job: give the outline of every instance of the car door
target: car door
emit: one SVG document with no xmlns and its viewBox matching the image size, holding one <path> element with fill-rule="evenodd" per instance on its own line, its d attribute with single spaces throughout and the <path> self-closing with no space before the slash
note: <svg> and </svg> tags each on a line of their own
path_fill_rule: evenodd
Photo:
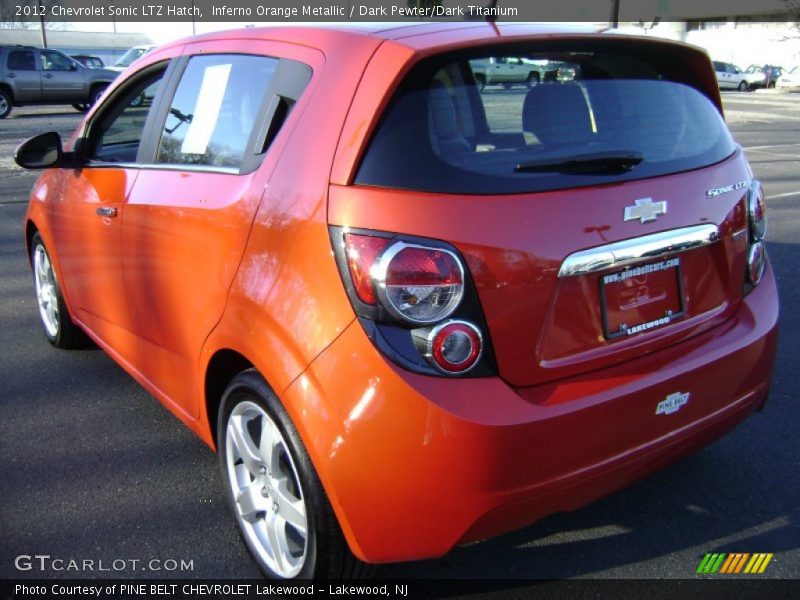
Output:
<svg viewBox="0 0 800 600">
<path fill-rule="evenodd" d="M 104 103 L 84 129 L 76 152 L 80 166 L 64 173 L 64 193 L 50 206 L 53 237 L 59 250 L 61 268 L 76 317 L 106 346 L 126 361 L 135 360 L 138 347 L 133 335 L 122 270 L 121 249 L 124 202 L 140 172 L 139 154 L 148 122 L 152 115 L 152 102 L 143 105 L 134 101 L 144 93 L 153 99 L 162 85 L 167 68 L 165 62 L 133 79 Z"/>
<path fill-rule="evenodd" d="M 28 103 L 39 102 L 42 96 L 40 71 L 37 67 L 35 51 L 30 49 L 13 50 L 7 54 L 6 69 L 6 77 L 12 88 L 15 101 L 21 103 Z"/>
<path fill-rule="evenodd" d="M 139 338 L 140 361 L 136 366 L 149 382 L 183 411 L 196 418 L 194 378 L 203 342 L 222 315 L 230 285 L 237 270 L 264 187 L 257 169 L 274 134 L 275 126 L 286 116 L 296 94 L 291 88 L 304 77 L 302 65 L 268 56 L 247 53 L 247 43 L 239 43 L 235 49 L 221 42 L 188 45 L 178 85 L 152 147 L 152 167 L 141 173 L 124 207 L 123 234 L 125 284 L 133 325 Z M 262 43 L 254 43 L 250 51 L 260 51 Z"/>
<path fill-rule="evenodd" d="M 58 52 L 47 50 L 40 50 L 41 76 L 42 95 L 45 102 L 62 102 L 69 103 L 87 100 L 88 93 L 86 89 L 85 68 L 81 65 Z"/>
<path fill-rule="evenodd" d="M 724 63 L 715 61 L 711 64 L 713 64 L 715 74 L 717 81 L 718 87 L 723 90 L 725 86 L 725 73 L 726 71 Z"/>
<path fill-rule="evenodd" d="M 511 59 L 504 57 L 497 57 L 495 60 L 495 71 L 493 81 L 497 83 L 505 83 L 511 80 L 512 73 L 512 66 L 510 63 Z"/>
</svg>

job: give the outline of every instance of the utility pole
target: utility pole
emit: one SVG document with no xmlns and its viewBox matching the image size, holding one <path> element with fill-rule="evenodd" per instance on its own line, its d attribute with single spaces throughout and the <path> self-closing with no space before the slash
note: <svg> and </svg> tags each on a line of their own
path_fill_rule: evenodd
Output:
<svg viewBox="0 0 800 600">
<path fill-rule="evenodd" d="M 620 0 L 611 0 L 611 16 L 610 14 L 611 27 L 615 29 L 618 28 L 619 22 L 619 18 Z"/>
<path fill-rule="evenodd" d="M 42 0 L 37 0 L 38 9 L 40 21 L 41 33 L 43 47 L 47 49 L 47 41 L 45 29 L 45 20 L 44 9 L 42 5 Z"/>
</svg>

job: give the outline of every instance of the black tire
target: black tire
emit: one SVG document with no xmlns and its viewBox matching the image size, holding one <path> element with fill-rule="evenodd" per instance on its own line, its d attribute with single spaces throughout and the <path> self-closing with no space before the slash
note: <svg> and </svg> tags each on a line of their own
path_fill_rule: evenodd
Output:
<svg viewBox="0 0 800 600">
<path fill-rule="evenodd" d="M 107 85 L 96 85 L 91 89 L 89 107 L 94 106 L 99 100 L 103 93 L 107 87 Z"/>
<path fill-rule="evenodd" d="M 479 89 L 481 92 L 485 89 L 486 85 L 486 79 L 484 75 L 480 74 L 479 74 L 475 76 L 475 79 Z"/>
<path fill-rule="evenodd" d="M 223 396 L 217 422 L 218 460 L 228 502 L 239 526 L 240 534 L 251 556 L 262 572 L 268 579 L 353 579 L 367 576 L 370 566 L 360 561 L 350 552 L 332 508 L 305 448 L 285 410 L 262 376 L 252 368 L 236 376 L 228 386 Z M 267 563 L 275 556 L 270 540 L 253 539 L 270 535 L 262 532 L 271 530 L 270 520 L 279 531 L 282 526 L 286 548 L 293 544 L 295 554 L 299 552 L 298 533 L 289 520 L 278 520 L 285 508 L 277 506 L 288 497 L 287 490 L 304 508 L 306 537 L 302 545 L 302 561 L 291 555 L 288 562 L 295 559 L 299 563 L 293 566 L 299 572 L 291 573 L 287 567 L 282 575 Z M 240 431 L 246 430 L 249 444 L 261 443 L 263 428 L 275 425 L 270 439 L 279 441 L 271 445 L 270 460 L 265 460 L 263 449 L 257 447 L 249 466 L 242 456 L 238 442 L 229 442 L 229 422 L 231 439 L 235 439 L 236 421 Z M 242 503 L 252 508 L 247 517 L 241 516 L 235 496 L 257 498 L 251 503 Z M 243 489 L 252 487 L 260 490 L 251 496 L 240 494 Z M 246 523 L 259 523 L 248 531 Z M 283 561 L 275 561 L 280 569 Z M 280 477 L 283 484 L 275 484 Z M 252 472 L 257 467 L 258 475 Z"/>
<path fill-rule="evenodd" d="M 744 92 L 748 91 L 748 85 L 747 81 L 741 81 L 739 85 L 738 84 L 738 89 L 740 92 Z"/>
<path fill-rule="evenodd" d="M 89 340 L 85 333 L 73 322 L 69 315 L 55 272 L 50 261 L 49 254 L 38 231 L 32 236 L 30 257 L 34 280 L 34 285 L 37 295 L 37 303 L 44 332 L 49 342 L 55 347 L 65 349 L 75 349 L 84 348 L 89 345 Z M 42 282 L 39 278 L 43 267 L 35 263 L 41 251 L 46 258 L 47 264 L 52 275 L 52 283 L 48 284 L 48 290 L 41 295 Z M 44 306 L 49 306 L 55 301 L 55 318 L 48 324 L 45 314 L 50 314 Z M 43 295 L 50 297 L 48 302 L 43 301 Z"/>
<path fill-rule="evenodd" d="M 539 73 L 535 72 L 531 72 L 528 76 L 526 80 L 526 85 L 529 89 L 534 87 L 539 84 L 541 79 Z"/>
<path fill-rule="evenodd" d="M 13 100 L 9 92 L 4 89 L 0 88 L 0 119 L 7 117 L 11 112 L 13 105 Z"/>
<path fill-rule="evenodd" d="M 776 83 L 775 81 L 771 81 L 768 86 L 768 89 L 772 89 L 776 87 Z"/>
<path fill-rule="evenodd" d="M 86 113 L 90 107 L 90 105 L 86 104 L 72 104 L 72 107 L 79 112 Z"/>
<path fill-rule="evenodd" d="M 502 84 L 504 89 L 511 89 L 513 85 L 512 83 L 504 83 Z"/>
</svg>

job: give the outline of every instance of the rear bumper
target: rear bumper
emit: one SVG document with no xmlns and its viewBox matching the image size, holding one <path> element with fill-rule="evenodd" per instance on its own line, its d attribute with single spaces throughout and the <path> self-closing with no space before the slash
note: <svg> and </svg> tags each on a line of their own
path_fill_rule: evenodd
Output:
<svg viewBox="0 0 800 600">
<path fill-rule="evenodd" d="M 626 485 L 716 439 L 764 404 L 767 396 L 777 340 L 778 298 L 773 275 L 769 267 L 761 284 L 744 299 L 735 315 L 723 324 L 692 339 L 626 363 L 573 378 L 530 388 L 512 388 L 498 378 L 450 379 L 421 376 L 397 369 L 378 354 L 356 321 L 282 394 L 288 409 L 305 442 L 353 551 L 368 562 L 388 562 L 440 556 L 456 545 L 513 530 L 554 512 L 574 509 Z M 688 403 L 672 414 L 656 414 L 657 404 L 675 392 L 690 393 Z"/>
</svg>

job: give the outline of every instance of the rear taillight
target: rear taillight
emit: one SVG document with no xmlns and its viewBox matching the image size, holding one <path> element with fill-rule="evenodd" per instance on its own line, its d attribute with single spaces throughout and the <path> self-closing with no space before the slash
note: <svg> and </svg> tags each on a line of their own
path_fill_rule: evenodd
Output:
<svg viewBox="0 0 800 600">
<path fill-rule="evenodd" d="M 470 372 L 477 375 L 494 373 L 494 362 L 487 344 L 484 320 L 475 291 L 460 255 L 452 246 L 441 241 L 365 230 L 353 230 L 331 227 L 331 235 L 338 266 L 352 304 L 370 338 L 389 357 L 406 368 L 429 374 L 461 375 Z"/>
<path fill-rule="evenodd" d="M 450 316 L 459 304 L 463 296 L 464 286 L 463 268 L 458 258 L 452 253 L 446 250 L 395 242 L 382 253 L 372 270 L 378 296 L 386 309 L 395 317 L 416 324 L 427 324 L 436 323 Z"/>
<path fill-rule="evenodd" d="M 458 306 L 463 296 L 464 286 L 464 270 L 460 260 L 454 253 L 448 250 L 379 237 L 345 232 L 344 237 L 347 262 L 354 289 L 361 301 L 369 305 L 378 305 L 396 319 L 413 324 L 429 324 L 436 323 L 450 316 Z"/>
<path fill-rule="evenodd" d="M 751 185 L 747 197 L 750 236 L 753 242 L 757 242 L 763 239 L 766 234 L 766 208 L 763 188 L 759 181 L 755 180 Z"/>
<path fill-rule="evenodd" d="M 766 251 L 763 241 L 767 229 L 766 220 L 766 206 L 763 188 L 758 180 L 754 180 L 751 185 L 746 196 L 748 219 L 749 243 L 747 254 L 747 275 L 749 284 L 754 287 L 761 281 L 766 265 Z"/>
<path fill-rule="evenodd" d="M 758 285 L 762 278 L 766 264 L 766 254 L 763 242 L 760 241 L 753 244 L 749 247 L 747 258 L 748 264 L 748 280 L 753 286 Z"/>
<path fill-rule="evenodd" d="M 345 234 L 344 238 L 347 263 L 354 289 L 359 299 L 365 304 L 375 306 L 378 300 L 371 271 L 379 254 L 391 243 L 389 239 L 371 236 L 350 234 Z"/>
</svg>

